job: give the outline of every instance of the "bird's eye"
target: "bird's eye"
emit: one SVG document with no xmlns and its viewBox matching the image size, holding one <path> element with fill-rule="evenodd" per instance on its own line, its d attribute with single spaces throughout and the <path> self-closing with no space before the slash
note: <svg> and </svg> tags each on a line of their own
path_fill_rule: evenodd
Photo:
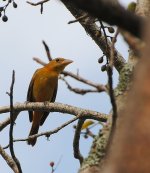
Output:
<svg viewBox="0 0 150 173">
<path fill-rule="evenodd" d="M 61 60 L 58 58 L 57 57 L 56 62 L 59 62 Z"/>
</svg>

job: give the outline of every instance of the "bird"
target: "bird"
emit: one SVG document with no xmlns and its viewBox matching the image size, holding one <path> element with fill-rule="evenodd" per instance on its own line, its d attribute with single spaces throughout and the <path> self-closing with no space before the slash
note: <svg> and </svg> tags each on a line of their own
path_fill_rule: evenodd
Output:
<svg viewBox="0 0 150 173">
<path fill-rule="evenodd" d="M 52 60 L 51 60 L 48 64 L 41 68 L 36 70 L 32 78 L 28 88 L 27 97 L 27 102 L 47 102 L 47 101 L 51 102 L 55 102 L 56 96 L 57 95 L 58 81 L 59 74 L 63 71 L 66 66 L 73 62 L 72 60 L 61 58 L 56 58 Z M 36 134 L 37 134 L 40 126 L 43 125 L 49 113 L 50 112 L 40 111 L 28 111 L 29 115 L 29 119 L 32 124 L 31 129 L 29 133 L 29 136 Z M 36 144 L 37 138 L 30 139 L 30 137 L 27 142 L 28 144 L 33 146 Z"/>
</svg>

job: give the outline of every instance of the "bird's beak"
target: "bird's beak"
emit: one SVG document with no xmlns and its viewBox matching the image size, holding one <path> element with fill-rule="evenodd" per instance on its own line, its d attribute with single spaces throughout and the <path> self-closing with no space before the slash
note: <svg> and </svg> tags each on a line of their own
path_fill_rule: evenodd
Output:
<svg viewBox="0 0 150 173">
<path fill-rule="evenodd" d="M 67 59 L 66 59 L 61 63 L 66 66 L 74 61 Z"/>
</svg>

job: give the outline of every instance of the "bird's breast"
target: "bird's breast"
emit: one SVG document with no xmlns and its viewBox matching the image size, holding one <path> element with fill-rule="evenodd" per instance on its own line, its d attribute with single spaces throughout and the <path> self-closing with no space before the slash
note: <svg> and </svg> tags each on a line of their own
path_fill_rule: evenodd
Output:
<svg viewBox="0 0 150 173">
<path fill-rule="evenodd" d="M 53 97 L 54 91 L 58 81 L 58 77 L 53 77 L 45 76 L 41 75 L 43 76 L 38 76 L 35 81 L 34 83 L 33 90 L 33 95 L 36 101 L 39 102 L 37 101 L 41 102 L 46 101 L 51 101 L 52 97 Z"/>
</svg>

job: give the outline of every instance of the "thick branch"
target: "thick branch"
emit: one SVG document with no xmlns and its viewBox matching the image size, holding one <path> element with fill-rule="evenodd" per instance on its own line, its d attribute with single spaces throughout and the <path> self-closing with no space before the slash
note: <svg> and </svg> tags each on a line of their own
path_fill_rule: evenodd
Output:
<svg viewBox="0 0 150 173">
<path fill-rule="evenodd" d="M 76 5 L 81 9 L 86 11 L 93 15 L 93 16 L 102 20 L 110 24 L 111 25 L 116 25 L 119 27 L 128 31 L 134 35 L 140 38 L 142 38 L 142 31 L 144 23 L 145 23 L 143 19 L 142 18 L 135 15 L 131 12 L 124 9 L 121 5 L 113 3 L 109 2 L 111 1 L 101 0 L 69 0 Z M 68 0 L 63 0 L 63 2 L 68 2 Z"/>
<path fill-rule="evenodd" d="M 27 110 L 35 111 L 45 111 L 66 113 L 77 116 L 78 115 L 80 114 L 82 117 L 86 117 L 91 119 L 91 117 L 96 120 L 104 122 L 108 121 L 107 120 L 108 116 L 107 114 L 103 114 L 95 111 L 87 110 L 89 109 L 84 109 L 69 105 L 65 104 L 57 103 L 45 103 L 37 102 L 35 103 L 20 103 L 14 104 L 14 111 L 19 112 Z M 10 107 L 8 106 L 4 106 L 0 107 L 0 114 L 10 112 Z M 0 124 L 0 129 L 2 129 L 6 127 L 9 124 L 10 120 L 11 119 L 7 119 L 7 121 L 5 121 L 5 124 L 3 123 Z M 2 124 L 2 128 L 1 126 Z"/>
<path fill-rule="evenodd" d="M 83 27 L 87 33 L 95 42 L 103 52 L 108 58 L 109 60 L 110 56 L 110 51 L 111 43 L 108 38 L 107 41 L 107 46 L 106 43 L 105 38 L 103 34 L 101 32 L 99 28 L 95 23 L 95 19 L 94 19 L 88 15 L 89 14 L 84 12 L 84 11 L 78 9 L 72 2 L 74 0 L 70 1 L 66 0 L 61 0 L 64 4 L 66 7 L 76 19 L 81 18 L 79 17 L 87 15 L 88 17 L 87 16 L 86 20 L 79 20 L 79 22 Z M 125 60 L 117 50 L 115 48 L 115 59 L 114 63 L 115 67 L 119 73 L 121 69 L 122 69 L 125 64 Z M 87 3 L 86 1 L 85 3 Z"/>
<path fill-rule="evenodd" d="M 145 47 L 142 53 L 142 56 L 135 68 L 134 73 L 132 77 L 132 86 L 130 90 L 126 95 L 126 101 L 123 106 L 121 110 L 119 111 L 119 115 L 117 121 L 117 126 L 115 135 L 113 141 L 113 145 L 112 145 L 108 155 L 107 162 L 104 169 L 101 173 L 118 173 L 122 172 L 135 173 L 133 172 L 139 173 L 143 172 L 148 173 L 150 170 L 150 164 L 148 164 L 150 160 L 150 152 L 149 148 L 150 144 L 150 128 L 149 124 L 150 120 L 150 89 L 149 90 L 150 80 L 149 76 L 150 70 L 150 27 L 145 28 Z M 131 130 L 129 134 L 129 129 Z"/>
<path fill-rule="evenodd" d="M 150 15 L 150 4 L 149 0 L 137 0 L 136 12 L 139 16 L 148 17 L 149 19 Z"/>
<path fill-rule="evenodd" d="M 1 146 L 0 147 L 0 155 L 2 156 L 9 166 L 14 172 L 15 173 L 19 173 L 18 170 L 17 166 L 13 159 L 7 154 Z"/>
</svg>

